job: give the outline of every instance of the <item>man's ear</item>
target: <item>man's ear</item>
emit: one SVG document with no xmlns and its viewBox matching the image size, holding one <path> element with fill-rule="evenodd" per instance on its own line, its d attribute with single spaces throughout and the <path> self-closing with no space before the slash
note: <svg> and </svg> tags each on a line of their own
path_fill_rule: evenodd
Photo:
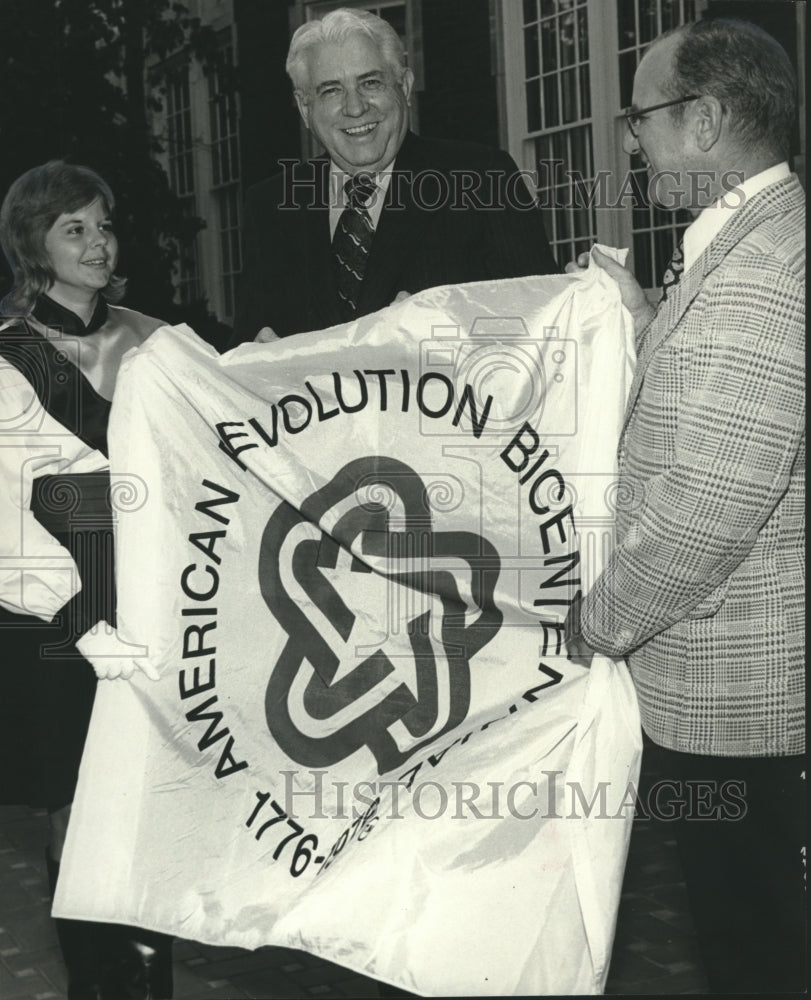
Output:
<svg viewBox="0 0 811 1000">
<path fill-rule="evenodd" d="M 302 91 L 295 89 L 294 94 L 295 100 L 300 114 L 306 127 L 310 129 L 310 109 L 307 95 Z"/>
<path fill-rule="evenodd" d="M 711 95 L 707 95 L 700 98 L 696 103 L 694 111 L 696 134 L 696 143 L 703 152 L 707 152 L 716 144 L 720 137 L 724 123 L 724 108 L 720 101 Z"/>
<path fill-rule="evenodd" d="M 407 103 L 410 99 L 410 98 L 414 83 L 414 76 L 413 71 L 409 68 L 405 68 L 400 85 L 405 95 Z"/>
</svg>

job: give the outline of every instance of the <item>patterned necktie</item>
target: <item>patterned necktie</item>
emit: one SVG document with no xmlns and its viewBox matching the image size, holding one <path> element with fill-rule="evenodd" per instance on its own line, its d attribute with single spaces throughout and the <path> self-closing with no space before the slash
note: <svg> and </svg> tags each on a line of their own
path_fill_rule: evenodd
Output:
<svg viewBox="0 0 811 1000">
<path fill-rule="evenodd" d="M 683 241 L 680 241 L 677 247 L 674 249 L 673 254 L 663 276 L 660 303 L 666 301 L 669 290 L 678 284 L 684 268 Z"/>
<path fill-rule="evenodd" d="M 332 243 L 339 297 L 341 301 L 344 318 L 348 320 L 355 317 L 358 300 L 374 232 L 366 203 L 377 188 L 369 174 L 358 174 L 348 179 L 344 186 L 348 203 L 339 219 Z"/>
</svg>

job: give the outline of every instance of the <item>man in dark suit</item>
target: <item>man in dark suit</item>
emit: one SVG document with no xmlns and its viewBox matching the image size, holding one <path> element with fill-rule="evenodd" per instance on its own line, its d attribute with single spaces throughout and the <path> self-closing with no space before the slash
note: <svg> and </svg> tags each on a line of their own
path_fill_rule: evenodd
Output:
<svg viewBox="0 0 811 1000">
<path fill-rule="evenodd" d="M 279 336 L 328 327 L 382 309 L 399 295 L 443 284 L 558 272 L 545 235 L 540 212 L 515 162 L 503 152 L 472 144 L 423 139 L 408 131 L 408 108 L 413 82 L 398 35 L 386 22 L 364 10 L 338 10 L 300 27 L 292 38 L 287 64 L 301 116 L 328 153 L 306 163 L 285 162 L 284 171 L 250 190 L 245 211 L 245 266 L 238 303 L 234 344 L 255 339 L 260 330 L 268 327 Z"/>
</svg>

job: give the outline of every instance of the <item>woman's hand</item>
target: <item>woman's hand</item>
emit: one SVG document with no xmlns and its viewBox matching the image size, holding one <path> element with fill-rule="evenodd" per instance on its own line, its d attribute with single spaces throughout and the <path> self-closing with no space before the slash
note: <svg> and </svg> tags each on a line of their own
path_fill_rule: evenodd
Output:
<svg viewBox="0 0 811 1000">
<path fill-rule="evenodd" d="M 76 643 L 76 648 L 91 664 L 98 678 L 104 680 L 129 679 L 138 671 L 142 672 L 151 680 L 156 681 L 160 679 L 160 675 L 146 657 L 137 655 L 145 648 L 124 641 L 114 629 L 105 621 L 100 621 L 82 635 Z"/>
</svg>

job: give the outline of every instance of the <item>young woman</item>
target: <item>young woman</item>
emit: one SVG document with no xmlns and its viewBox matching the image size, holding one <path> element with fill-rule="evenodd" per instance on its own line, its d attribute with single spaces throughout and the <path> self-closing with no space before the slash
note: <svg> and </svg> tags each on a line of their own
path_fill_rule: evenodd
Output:
<svg viewBox="0 0 811 1000">
<path fill-rule="evenodd" d="M 116 304 L 124 294 L 125 280 L 116 276 L 118 246 L 112 225 L 113 195 L 104 180 L 87 167 L 52 161 L 27 171 L 12 184 L 0 210 L 0 241 L 13 273 L 13 288 L 0 305 L 0 704 L 0 749 L 5 765 L 0 771 L 0 801 L 48 808 L 50 835 L 47 858 L 52 890 L 55 884 L 97 681 L 92 666 L 79 653 L 74 644 L 92 625 L 115 622 L 111 507 L 106 431 L 118 370 L 124 353 L 142 343 L 161 322 Z M 171 939 L 135 929 L 77 921 L 57 920 L 57 932 L 68 972 L 70 1000 L 171 997 L 172 991 Z"/>
</svg>

